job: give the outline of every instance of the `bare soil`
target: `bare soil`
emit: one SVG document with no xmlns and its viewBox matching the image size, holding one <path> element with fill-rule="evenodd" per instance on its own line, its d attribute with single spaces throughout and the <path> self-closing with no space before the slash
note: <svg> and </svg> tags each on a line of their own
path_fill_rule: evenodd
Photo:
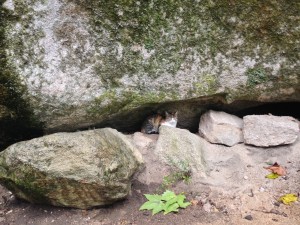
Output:
<svg viewBox="0 0 300 225">
<path fill-rule="evenodd" d="M 245 211 L 245 206 L 242 206 L 242 202 L 245 203 L 245 199 L 241 201 L 241 196 L 234 199 L 228 199 L 224 197 L 215 202 L 214 198 L 208 191 L 207 193 L 209 200 L 204 205 L 200 198 L 198 203 L 176 213 L 172 213 L 167 215 L 159 214 L 152 216 L 149 211 L 139 211 L 139 207 L 146 201 L 142 193 L 152 193 L 158 186 L 148 187 L 137 182 L 135 182 L 130 196 L 126 199 L 110 206 L 85 210 L 63 208 L 41 205 L 35 205 L 14 198 L 6 189 L 1 186 L 0 191 L 2 198 L 0 204 L 0 225 L 25 225 L 29 224 L 40 225 L 46 225 L 50 224 L 61 225 L 85 224 L 94 225 L 151 225 L 162 224 L 166 225 L 199 224 L 212 224 L 216 225 L 227 224 L 254 224 L 295 225 L 300 224 L 300 205 L 296 203 L 292 205 L 275 204 L 270 208 L 265 201 L 267 199 L 259 195 L 257 196 L 248 197 L 248 213 L 244 213 L 239 210 L 235 212 L 230 212 L 226 210 L 226 205 L 241 203 L 241 208 Z M 188 200 L 195 200 L 195 193 L 186 193 Z M 252 220 L 244 219 L 251 214 Z"/>
</svg>

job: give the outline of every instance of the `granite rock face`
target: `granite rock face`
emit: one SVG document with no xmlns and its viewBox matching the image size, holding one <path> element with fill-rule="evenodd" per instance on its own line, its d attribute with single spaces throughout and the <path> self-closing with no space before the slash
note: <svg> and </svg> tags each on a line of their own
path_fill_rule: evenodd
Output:
<svg viewBox="0 0 300 225">
<path fill-rule="evenodd" d="M 101 129 L 71 133 L 57 133 L 28 141 L 16 143 L 0 153 L 0 183 L 9 189 L 19 198 L 35 203 L 51 204 L 56 206 L 71 207 L 85 209 L 90 207 L 110 204 L 126 197 L 131 189 L 131 179 L 133 175 L 140 167 L 142 163 L 142 156 L 130 142 L 127 137 L 113 129 L 107 128 Z"/>
<path fill-rule="evenodd" d="M 291 117 L 283 116 L 282 117 L 270 115 L 251 115 L 243 117 L 244 125 L 243 133 L 244 137 L 244 143 L 262 147 L 276 146 L 279 145 L 290 144 L 294 143 L 297 139 L 299 134 L 299 122 L 295 119 Z"/>
<path fill-rule="evenodd" d="M 19 1 L 13 0 L 0 1 L 0 52 L 1 56 L 0 85 L 0 109 L 5 109 L 4 115 L 14 115 L 14 119 L 21 118 L 20 122 L 26 118 L 26 126 L 36 126 L 48 132 L 69 131 L 96 125 L 104 127 L 110 118 L 112 122 L 118 117 L 118 126 L 126 129 L 130 126 L 124 118 L 132 117 L 131 124 L 137 125 L 145 118 L 134 119 L 151 112 L 163 103 L 180 101 L 180 105 L 194 98 L 197 109 L 183 112 L 190 117 L 197 117 L 203 103 L 212 103 L 218 98 L 224 103 L 240 100 L 264 101 L 299 100 L 300 92 L 299 86 L 298 31 L 298 2 L 272 1 L 236 1 L 232 3 L 225 1 L 180 1 L 166 0 L 138 1 L 96 0 L 78 1 L 54 0 L 50 1 L 34 0 Z M 189 128 L 188 122 L 179 126 Z M 8 120 L 7 116 L 1 116 L 0 120 Z M 169 108 L 175 106 L 171 104 L 165 106 Z M 0 128 L 5 131 L 7 125 Z"/>
<path fill-rule="evenodd" d="M 227 113 L 210 110 L 201 116 L 200 121 L 199 127 L 199 131 L 200 135 L 204 137 L 207 140 L 212 143 L 221 144 L 229 146 L 232 146 L 241 142 L 243 142 L 243 131 L 242 133 L 243 125 L 243 120 L 237 116 L 231 115 Z"/>
</svg>

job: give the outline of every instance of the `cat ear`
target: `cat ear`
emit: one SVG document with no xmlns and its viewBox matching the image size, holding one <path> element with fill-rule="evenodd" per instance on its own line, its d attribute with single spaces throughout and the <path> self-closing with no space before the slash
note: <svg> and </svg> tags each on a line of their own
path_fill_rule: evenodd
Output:
<svg viewBox="0 0 300 225">
<path fill-rule="evenodd" d="M 169 115 L 169 114 L 166 110 L 165 112 L 165 116 L 168 117 Z"/>
<path fill-rule="evenodd" d="M 174 115 L 176 118 L 178 114 L 177 110 Z"/>
</svg>

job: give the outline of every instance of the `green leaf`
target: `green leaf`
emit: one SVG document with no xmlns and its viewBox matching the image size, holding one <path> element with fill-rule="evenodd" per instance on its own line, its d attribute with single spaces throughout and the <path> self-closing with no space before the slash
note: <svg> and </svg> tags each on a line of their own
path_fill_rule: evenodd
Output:
<svg viewBox="0 0 300 225">
<path fill-rule="evenodd" d="M 184 202 L 184 201 L 186 197 L 183 195 L 181 194 L 177 196 L 178 201 L 177 201 L 179 205 L 181 208 L 185 208 L 192 203 L 188 202 Z"/>
<path fill-rule="evenodd" d="M 152 210 L 152 215 L 154 215 L 164 210 L 164 214 L 167 214 L 171 212 L 178 212 L 179 208 L 185 208 L 192 203 L 187 202 L 184 202 L 185 198 L 186 198 L 183 194 L 177 195 L 173 192 L 168 190 L 161 195 L 155 195 L 145 194 L 145 197 L 149 200 L 143 204 L 140 208 L 139 210 Z"/>
<path fill-rule="evenodd" d="M 164 208 L 165 204 L 163 202 L 159 202 L 161 203 L 155 207 L 152 212 L 152 215 L 154 215 L 164 210 Z"/>
<path fill-rule="evenodd" d="M 279 175 L 275 173 L 271 173 L 265 176 L 265 177 L 269 179 L 275 179 L 279 177 Z"/>
<path fill-rule="evenodd" d="M 190 205 L 192 204 L 190 202 L 186 202 L 184 203 L 183 203 L 179 205 L 181 208 L 185 208 Z"/>
<path fill-rule="evenodd" d="M 181 194 L 177 196 L 178 202 L 179 205 L 183 204 L 184 200 L 185 200 L 185 196 Z"/>
<path fill-rule="evenodd" d="M 146 202 L 141 206 L 139 210 L 151 210 L 158 206 L 160 204 L 158 202 L 154 202 L 148 201 Z"/>
<path fill-rule="evenodd" d="M 161 201 L 162 200 L 162 196 L 156 194 L 152 195 L 148 194 L 143 195 L 150 201 Z"/>
<path fill-rule="evenodd" d="M 175 197 L 167 201 L 166 201 L 164 209 L 167 210 L 170 206 L 171 205 L 178 202 L 176 201 L 178 200 L 176 195 Z"/>
<path fill-rule="evenodd" d="M 162 194 L 162 200 L 168 201 L 169 200 L 177 196 L 176 195 L 174 192 L 167 190 Z"/>
<path fill-rule="evenodd" d="M 165 210 L 164 215 L 165 215 L 171 212 L 178 212 L 179 205 L 177 204 L 179 203 L 175 203 L 171 205 Z"/>
</svg>

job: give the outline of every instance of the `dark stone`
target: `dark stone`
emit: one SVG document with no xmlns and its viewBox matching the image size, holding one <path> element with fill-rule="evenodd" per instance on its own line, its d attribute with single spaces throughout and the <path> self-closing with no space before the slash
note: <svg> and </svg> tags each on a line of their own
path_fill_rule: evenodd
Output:
<svg viewBox="0 0 300 225">
<path fill-rule="evenodd" d="M 252 221 L 253 219 L 252 215 L 248 215 L 244 217 L 244 219 Z"/>
</svg>

